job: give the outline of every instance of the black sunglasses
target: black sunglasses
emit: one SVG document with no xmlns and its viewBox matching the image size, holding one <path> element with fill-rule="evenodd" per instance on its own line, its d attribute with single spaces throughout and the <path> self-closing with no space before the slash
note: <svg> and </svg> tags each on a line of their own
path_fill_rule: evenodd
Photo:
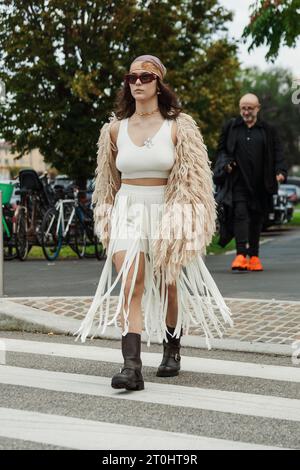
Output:
<svg viewBox="0 0 300 470">
<path fill-rule="evenodd" d="M 149 83 L 156 79 L 157 78 L 155 74 L 145 72 L 141 74 L 130 73 L 132 74 L 125 74 L 124 78 L 125 82 L 129 83 L 130 84 L 135 84 L 138 79 L 140 79 L 141 83 L 144 84 Z"/>
</svg>

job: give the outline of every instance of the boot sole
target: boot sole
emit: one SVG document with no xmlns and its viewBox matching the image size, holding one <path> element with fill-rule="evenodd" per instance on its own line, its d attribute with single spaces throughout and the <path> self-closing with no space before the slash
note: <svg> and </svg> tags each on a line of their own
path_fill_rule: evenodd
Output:
<svg viewBox="0 0 300 470">
<path fill-rule="evenodd" d="M 132 391 L 135 391 L 144 390 L 144 383 L 138 383 L 134 386 L 129 386 L 125 384 L 111 384 L 112 388 L 117 389 L 124 389 Z"/>
<path fill-rule="evenodd" d="M 234 271 L 247 271 L 248 269 L 246 266 L 245 268 L 239 267 L 232 267 L 231 269 Z"/>
<path fill-rule="evenodd" d="M 174 372 L 168 371 L 158 371 L 156 374 L 157 377 L 172 377 L 177 376 L 179 375 L 179 371 L 172 371 Z"/>
</svg>

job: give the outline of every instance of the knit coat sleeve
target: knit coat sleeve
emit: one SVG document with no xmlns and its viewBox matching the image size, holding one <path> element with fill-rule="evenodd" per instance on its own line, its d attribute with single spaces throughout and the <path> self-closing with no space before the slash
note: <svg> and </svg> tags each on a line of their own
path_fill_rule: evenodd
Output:
<svg viewBox="0 0 300 470">
<path fill-rule="evenodd" d="M 113 151 L 117 149 L 111 140 L 110 133 L 111 125 L 117 120 L 114 117 L 109 123 L 105 123 L 101 129 L 97 145 L 97 165 L 95 173 L 95 187 L 92 195 L 92 199 L 94 218 L 94 229 L 96 234 L 106 249 L 108 246 L 111 229 L 110 219 L 112 207 L 114 202 L 115 196 L 120 187 L 121 183 L 120 174 L 116 167 L 113 155 Z"/>
<path fill-rule="evenodd" d="M 209 245 L 215 232 L 216 208 L 214 197 L 211 164 L 208 158 L 207 150 L 200 131 L 192 117 L 181 112 L 177 119 L 177 143 L 175 153 L 175 161 L 168 180 L 165 196 L 165 202 L 162 219 L 158 229 L 158 235 L 153 242 L 155 273 L 159 272 L 161 268 L 165 269 L 166 275 L 166 281 L 169 285 L 174 282 L 182 267 L 186 266 L 195 256 L 205 254 L 207 245 Z"/>
</svg>

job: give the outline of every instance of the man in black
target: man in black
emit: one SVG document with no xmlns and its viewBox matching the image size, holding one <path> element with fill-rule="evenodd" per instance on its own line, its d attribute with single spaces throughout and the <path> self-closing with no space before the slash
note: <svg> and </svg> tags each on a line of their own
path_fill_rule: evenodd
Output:
<svg viewBox="0 0 300 470">
<path fill-rule="evenodd" d="M 264 121 L 257 118 L 260 106 L 257 96 L 252 94 L 245 94 L 240 101 L 240 116 L 229 121 L 223 128 L 219 141 L 217 159 L 214 171 L 214 181 L 217 187 L 216 199 L 220 208 L 220 236 L 219 245 L 224 246 L 235 236 L 237 254 L 231 266 L 232 270 L 241 270 L 262 271 L 263 267 L 259 258 L 259 239 L 264 219 L 268 213 L 272 209 L 273 195 L 277 193 L 279 183 L 285 181 L 287 174 L 287 166 L 284 158 L 281 144 L 275 128 Z M 248 253 L 250 260 L 246 259 Z"/>
</svg>

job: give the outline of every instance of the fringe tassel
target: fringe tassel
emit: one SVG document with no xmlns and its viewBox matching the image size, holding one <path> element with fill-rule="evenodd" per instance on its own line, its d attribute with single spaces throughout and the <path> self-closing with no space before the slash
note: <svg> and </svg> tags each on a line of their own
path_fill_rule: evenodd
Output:
<svg viewBox="0 0 300 470">
<path fill-rule="evenodd" d="M 205 210 L 204 231 L 198 234 L 203 240 L 203 249 L 197 250 L 201 255 L 205 254 L 205 246 L 208 246 L 215 231 L 216 205 L 213 194 L 211 163 L 208 158 L 207 151 L 200 130 L 192 117 L 184 113 L 180 113 L 176 119 L 177 125 L 177 144 L 175 150 L 175 161 L 166 185 L 165 200 L 165 215 L 168 216 L 168 212 L 176 204 L 191 204 L 196 217 L 196 204 L 202 203 Z M 91 200 L 95 206 L 94 217 L 96 232 L 106 249 L 110 238 L 110 218 L 109 209 L 104 210 L 103 205 L 112 206 L 121 184 L 121 176 L 116 167 L 112 152 L 115 148 L 110 138 L 111 125 L 118 120 L 114 115 L 101 129 L 98 142 L 97 163 L 95 189 Z M 172 248 L 174 240 L 160 239 L 153 245 L 155 264 L 155 272 L 165 268 L 167 282 L 174 282 L 182 267 L 187 265 L 198 253 L 188 248 L 188 241 L 184 240 Z M 164 233 L 164 227 L 160 226 L 160 232 Z"/>
<path fill-rule="evenodd" d="M 200 255 L 185 267 L 186 275 L 183 269 L 179 276 L 180 282 L 180 291 L 182 304 L 191 323 L 195 325 L 200 325 L 205 335 L 207 348 L 211 349 L 210 339 L 214 338 L 212 330 L 215 330 L 219 337 L 223 337 L 224 323 L 230 324 L 228 326 L 233 326 L 230 309 L 226 305 L 224 300 L 219 290 Z M 218 319 L 216 313 L 221 314 L 223 322 Z"/>
<path fill-rule="evenodd" d="M 121 189 L 116 196 L 115 205 L 112 211 L 111 238 L 108 247 L 107 256 L 94 298 L 84 320 L 75 335 L 84 342 L 89 334 L 96 319 L 96 331 L 104 334 L 106 327 L 113 324 L 118 328 L 118 319 L 122 314 L 124 321 L 124 327 L 123 336 L 129 331 L 129 312 L 137 276 L 141 252 L 141 244 L 145 237 L 148 242 L 148 253 L 144 253 L 145 265 L 144 290 L 142 298 L 142 309 L 144 313 L 144 325 L 149 347 L 151 336 L 156 335 L 159 342 L 167 339 L 167 328 L 166 323 L 168 304 L 168 273 L 164 266 L 155 271 L 155 254 L 151 240 L 152 234 L 156 232 L 157 224 L 161 217 L 159 206 L 163 197 L 162 193 L 157 193 L 132 191 L 127 192 Z M 210 339 L 214 337 L 213 332 L 222 337 L 224 329 L 224 323 L 233 325 L 229 309 L 226 305 L 222 296 L 207 268 L 201 255 L 196 255 L 180 272 L 175 281 L 177 286 L 178 304 L 178 315 L 173 337 L 180 337 L 181 327 L 187 335 L 191 326 L 199 328 L 204 332 L 207 348 L 211 349 Z M 120 270 L 114 282 L 112 282 L 113 255 L 116 251 L 120 227 L 126 228 L 127 220 L 126 216 L 131 205 L 137 202 L 143 205 L 144 210 L 141 219 L 141 229 L 135 237 L 131 238 Z M 111 293 L 121 280 L 120 292 L 116 310 L 110 318 L 110 307 Z M 128 304 L 125 309 L 125 289 L 129 271 L 133 267 L 130 289 L 128 295 Z M 147 210 L 155 203 L 157 210 Z"/>
<path fill-rule="evenodd" d="M 76 333 L 76 342 L 80 338 L 84 343 L 92 328 L 97 314 L 98 316 L 97 332 L 104 334 L 106 327 L 113 324 L 118 328 L 117 319 L 122 312 L 124 323 L 123 335 L 128 334 L 129 322 L 129 311 L 137 276 L 140 257 L 141 237 L 146 236 L 149 240 L 151 233 L 155 233 L 155 226 L 157 222 L 159 207 L 155 206 L 158 210 L 148 211 L 141 213 L 141 229 L 137 238 L 130 240 L 130 245 L 126 252 L 122 266 L 115 280 L 112 285 L 112 270 L 113 264 L 112 257 L 116 250 L 116 243 L 121 231 L 120 227 L 126 228 L 126 216 L 132 203 L 160 204 L 161 192 L 157 200 L 157 194 L 153 196 L 149 192 L 143 201 L 143 194 L 134 197 L 133 193 L 124 195 L 121 191 L 116 194 L 115 205 L 111 214 L 111 238 L 108 246 L 107 257 L 93 301 L 80 327 Z M 154 276 L 154 262 L 153 255 L 151 251 L 145 255 L 145 287 L 142 302 L 142 308 L 144 312 L 144 322 L 149 344 L 151 336 L 156 334 L 160 343 L 166 336 L 166 320 L 168 301 L 167 288 L 163 271 L 159 276 Z M 117 307 L 112 318 L 109 318 L 111 293 L 121 279 L 121 284 Z M 125 287 L 129 269 L 134 265 L 127 305 L 125 309 Z M 106 305 L 104 313 L 104 304 L 106 300 Z"/>
</svg>

